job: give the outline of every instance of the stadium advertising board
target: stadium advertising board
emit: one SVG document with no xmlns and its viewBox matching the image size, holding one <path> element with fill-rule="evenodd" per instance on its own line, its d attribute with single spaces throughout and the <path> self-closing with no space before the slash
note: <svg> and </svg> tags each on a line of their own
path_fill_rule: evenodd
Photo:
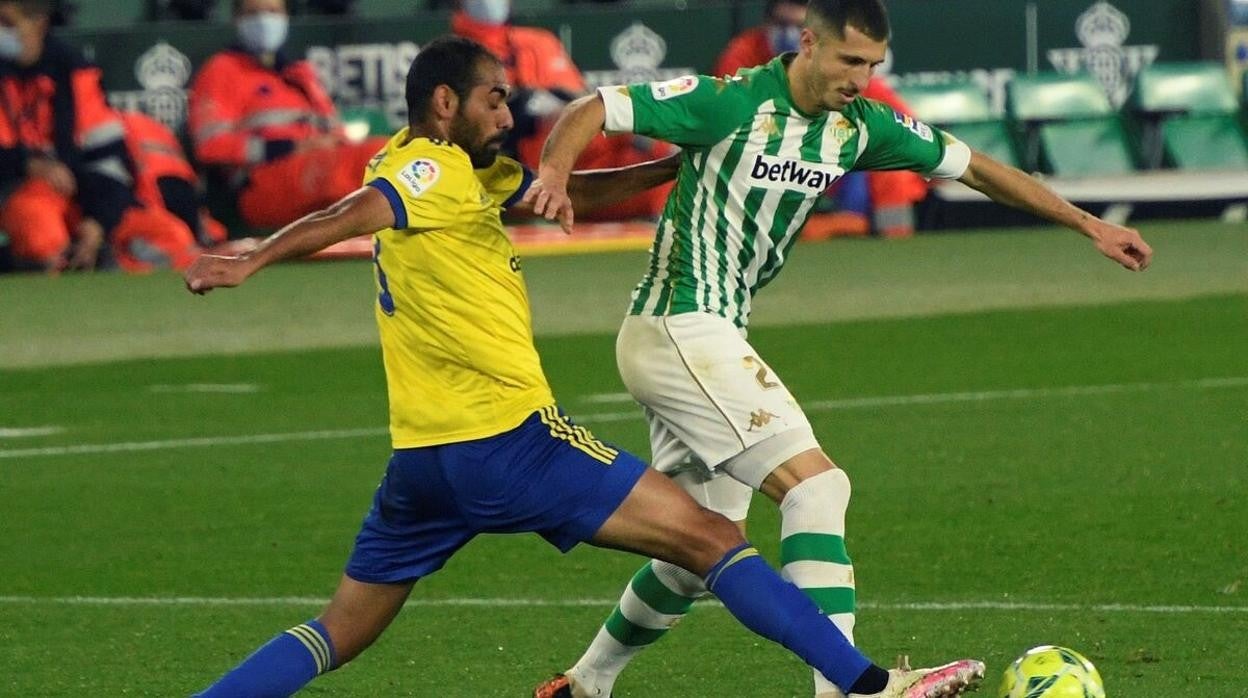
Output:
<svg viewBox="0 0 1248 698">
<path fill-rule="evenodd" d="M 1134 73 L 1154 61 L 1192 60 L 1199 56 L 1197 21 L 1189 0 L 994 0 L 891 0 L 894 36 L 890 70 L 902 83 L 936 83 L 971 78 L 988 89 L 998 107 L 1003 104 L 1005 83 L 1017 72 L 1031 70 L 1092 71 L 1117 104 L 1126 98 Z M 591 85 L 669 79 L 685 73 L 708 71 L 729 37 L 761 17 L 761 6 L 716 6 L 681 9 L 628 9 L 575 6 L 515 19 L 519 23 L 546 27 L 561 37 Z M 403 75 L 421 44 L 449 29 L 446 13 L 426 13 L 401 22 L 373 19 L 350 22 L 302 19 L 293 22 L 289 50 L 312 61 L 339 106 L 380 108 L 397 124 L 404 118 Z M 234 41 L 230 24 L 140 24 L 128 29 L 68 32 L 64 36 L 84 49 L 104 70 L 106 88 L 115 105 L 145 110 L 176 128 L 185 115 L 185 92 L 194 70 L 209 54 Z"/>
</svg>

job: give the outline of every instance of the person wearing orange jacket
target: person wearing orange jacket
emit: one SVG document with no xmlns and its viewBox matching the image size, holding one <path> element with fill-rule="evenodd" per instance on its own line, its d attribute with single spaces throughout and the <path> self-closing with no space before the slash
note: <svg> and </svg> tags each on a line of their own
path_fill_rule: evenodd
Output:
<svg viewBox="0 0 1248 698">
<path fill-rule="evenodd" d="M 211 216 L 202 204 L 199 177 L 186 157 L 180 142 L 166 125 L 140 112 L 122 112 L 120 116 L 124 127 L 126 148 L 135 166 L 134 196 L 150 217 L 163 220 L 159 236 L 150 228 L 139 230 L 132 227 L 121 232 L 114 245 L 117 264 L 126 272 L 144 272 L 167 267 L 181 270 L 189 266 L 202 251 L 225 241 L 227 234 L 225 227 Z"/>
<path fill-rule="evenodd" d="M 220 170 L 237 190 L 239 211 L 245 223 L 254 227 L 275 228 L 328 205 L 356 189 L 368 161 L 386 144 L 386 137 L 374 137 L 358 143 L 347 142 L 336 108 L 309 62 L 290 58 L 282 50 L 288 34 L 289 18 L 285 0 L 233 0 L 233 17 L 239 43 L 210 57 L 196 75 L 189 92 L 189 130 L 199 165 Z"/>
<path fill-rule="evenodd" d="M 106 237 L 118 227 L 133 203 L 129 188 L 132 175 L 122 138 L 122 126 L 115 112 L 107 105 L 100 83 L 100 71 L 77 51 L 48 33 L 53 6 L 51 0 L 0 0 L 0 227 L 9 235 L 12 254 L 20 266 L 55 272 L 65 268 L 93 269 L 105 248 Z"/>
<path fill-rule="evenodd" d="M 872 229 L 884 237 L 909 237 L 914 231 L 913 205 L 926 197 L 929 187 L 922 177 L 910 171 L 872 171 L 852 173 L 841 181 L 838 190 L 841 200 L 841 210 L 831 214 L 815 214 L 803 229 L 802 239 L 818 240 L 837 235 L 868 235 Z M 733 75 L 740 69 L 765 63 L 781 53 L 795 50 L 806 13 L 806 0 L 768 0 L 765 9 L 765 22 L 734 37 L 719 56 L 715 70 L 716 75 Z M 910 114 L 909 108 L 882 78 L 873 76 L 862 96 L 887 104 L 900 114 Z"/>
<path fill-rule="evenodd" d="M 588 92 L 584 78 L 557 36 L 546 29 L 514 25 L 510 22 L 511 0 L 461 0 L 451 19 L 452 33 L 480 42 L 502 61 L 506 77 L 513 89 L 509 104 L 516 123 L 503 148 L 534 170 L 540 162 L 541 147 L 565 104 Z M 627 136 L 608 136 L 598 135 L 577 162 L 577 169 L 598 169 L 635 164 L 661 158 L 675 151 L 669 144 Z M 587 215 L 585 219 L 608 220 L 658 217 L 672 184 L 666 184 Z"/>
</svg>

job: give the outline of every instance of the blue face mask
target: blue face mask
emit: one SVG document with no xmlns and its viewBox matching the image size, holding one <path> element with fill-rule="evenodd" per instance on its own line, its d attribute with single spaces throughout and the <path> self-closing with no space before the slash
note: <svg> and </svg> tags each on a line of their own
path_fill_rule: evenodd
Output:
<svg viewBox="0 0 1248 698">
<path fill-rule="evenodd" d="M 16 29 L 8 27 L 0 27 L 0 60 L 7 60 L 12 61 L 17 59 L 21 54 L 24 48 Z"/>
<path fill-rule="evenodd" d="M 770 25 L 767 30 L 768 39 L 773 52 L 777 55 L 798 50 L 801 31 L 801 27 L 790 25 Z"/>
<path fill-rule="evenodd" d="M 285 43 L 289 29 L 289 17 L 283 13 L 267 12 L 261 12 L 238 19 L 237 25 L 237 33 L 239 41 L 246 50 L 255 54 L 268 54 L 275 53 Z"/>
<path fill-rule="evenodd" d="M 500 25 L 507 21 L 511 9 L 510 0 L 465 0 L 463 7 L 464 11 L 475 20 L 485 23 L 496 25 Z"/>
</svg>

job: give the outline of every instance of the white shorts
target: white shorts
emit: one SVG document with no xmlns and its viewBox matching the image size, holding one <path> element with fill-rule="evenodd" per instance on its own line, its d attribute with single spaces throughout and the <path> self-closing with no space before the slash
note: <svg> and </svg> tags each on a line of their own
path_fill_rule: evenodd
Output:
<svg viewBox="0 0 1248 698">
<path fill-rule="evenodd" d="M 630 394 L 642 404 L 650 429 L 653 467 L 674 477 L 699 503 L 736 521 L 744 520 L 752 493 L 775 468 L 795 455 L 818 446 L 808 420 L 787 388 L 751 347 L 739 329 L 725 318 L 703 313 L 688 313 L 672 316 L 627 316 L 617 337 L 616 356 L 621 377 Z"/>
</svg>

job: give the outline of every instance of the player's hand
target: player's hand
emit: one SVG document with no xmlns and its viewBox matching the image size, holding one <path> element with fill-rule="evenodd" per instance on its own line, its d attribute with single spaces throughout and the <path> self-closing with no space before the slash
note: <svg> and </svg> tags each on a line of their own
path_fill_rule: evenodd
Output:
<svg viewBox="0 0 1248 698">
<path fill-rule="evenodd" d="M 1097 219 L 1089 228 L 1088 232 L 1094 241 L 1099 251 L 1107 257 L 1116 261 L 1124 267 L 1133 271 L 1143 271 L 1149 266 L 1152 256 L 1152 250 L 1135 229 L 1125 227 Z"/>
<path fill-rule="evenodd" d="M 193 293 L 202 295 L 215 288 L 225 288 L 238 286 L 255 271 L 255 265 L 247 256 L 227 255 L 201 254 L 184 273 L 184 278 L 187 289 Z"/>
<path fill-rule="evenodd" d="M 530 205 L 535 215 L 542 216 L 551 221 L 557 220 L 565 233 L 571 234 L 574 221 L 574 215 L 571 200 L 566 189 L 566 182 L 560 183 L 555 179 L 545 181 L 539 178 L 532 183 L 522 199 L 522 204 Z"/>
<path fill-rule="evenodd" d="M 68 166 L 56 159 L 49 157 L 36 156 L 29 159 L 27 163 L 26 172 L 29 177 L 42 179 L 49 183 L 59 194 L 66 196 L 73 196 L 76 192 L 76 179 Z"/>
<path fill-rule="evenodd" d="M 90 271 L 94 269 L 105 237 L 103 228 L 98 222 L 91 218 L 84 218 L 75 226 L 72 252 L 66 264 L 67 268 L 72 269 Z"/>
</svg>

